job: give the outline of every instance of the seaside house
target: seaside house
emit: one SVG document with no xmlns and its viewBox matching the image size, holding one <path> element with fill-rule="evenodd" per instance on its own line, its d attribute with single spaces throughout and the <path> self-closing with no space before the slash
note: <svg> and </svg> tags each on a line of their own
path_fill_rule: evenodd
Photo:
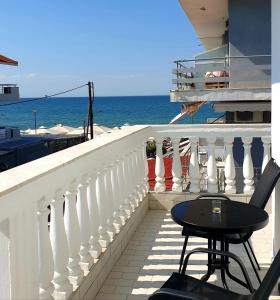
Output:
<svg viewBox="0 0 280 300">
<path fill-rule="evenodd" d="M 202 190 L 200 168 L 197 151 L 201 139 L 208 147 L 206 192 L 213 193 L 218 191 L 217 162 L 215 158 L 216 144 L 222 140 L 225 146 L 225 194 L 238 201 L 248 201 L 254 189 L 253 157 L 257 154 L 252 141 L 257 138 L 262 142 L 262 163 L 264 168 L 271 155 L 280 163 L 280 142 L 277 131 L 280 124 L 279 111 L 280 81 L 280 42 L 278 36 L 280 25 L 280 1 L 272 0 L 272 90 L 268 80 L 264 80 L 265 86 L 254 86 L 252 80 L 230 81 L 232 72 L 239 72 L 240 67 L 231 70 L 232 64 L 228 65 L 228 58 L 224 70 L 228 75 L 221 82 L 218 76 L 208 82 L 217 84 L 223 82 L 223 88 L 204 88 L 205 76 L 195 82 L 195 91 L 192 87 L 172 92 L 176 96 L 184 94 L 184 102 L 190 99 L 198 100 L 203 96 L 208 102 L 212 92 L 222 105 L 239 100 L 245 105 L 263 103 L 266 111 L 272 97 L 272 135 L 270 123 L 223 124 L 175 125 L 145 125 L 125 126 L 104 135 L 99 139 L 86 142 L 9 170 L 0 174 L 0 299 L 104 299 L 143 300 L 160 287 L 178 266 L 183 240 L 180 227 L 171 220 L 169 209 L 175 204 L 183 200 L 195 198 Z M 196 18 L 202 22 L 199 37 L 204 38 L 203 26 L 207 29 L 216 28 L 211 39 L 204 39 L 209 48 L 222 46 L 226 37 L 221 37 L 228 28 L 228 37 L 230 41 L 230 15 L 236 16 L 237 3 L 241 15 L 243 7 L 249 9 L 248 16 L 239 18 L 243 22 L 250 20 L 256 7 L 265 12 L 271 1 L 263 0 L 215 0 L 211 1 L 201 0 L 180 1 L 186 12 L 190 6 L 195 21 L 195 13 L 205 13 L 213 19 Z M 278 185 L 272 200 L 266 208 L 270 216 L 269 226 L 253 235 L 252 243 L 262 267 L 261 276 L 265 274 L 273 256 L 280 247 L 280 190 Z M 172 192 L 165 191 L 162 143 L 166 137 L 170 137 L 173 145 L 172 177 Z M 156 139 L 156 182 L 154 191 L 149 191 L 147 180 L 148 169 L 146 155 L 146 142 L 150 136 Z M 190 138 L 189 184 L 183 191 L 179 149 L 180 138 Z M 235 168 L 233 143 L 236 137 L 242 139 L 243 157 L 242 172 L 237 174 Z M 191 265 L 190 274 L 200 277 L 206 269 L 205 261 L 199 256 Z M 231 56 L 267 55 L 261 52 L 242 52 L 242 48 L 236 48 Z M 243 66 L 255 68 L 255 60 L 245 56 Z M 193 238 L 191 246 L 205 245 L 205 241 Z M 243 182 L 242 191 L 237 193 L 236 182 Z M 245 260 L 238 246 L 232 250 Z M 240 286 L 230 285 L 231 290 L 240 290 Z M 206 70 L 201 73 L 220 71 L 214 68 Z M 252 280 L 254 275 L 248 264 L 249 274 Z M 273 299 L 280 299 L 275 289 Z M 267 56 L 261 66 L 269 64 Z M 266 69 L 261 78 L 268 76 Z M 262 25 L 254 30 L 263 30 Z M 218 283 L 218 278 L 210 278 Z M 188 83 L 193 83 L 194 77 Z"/>
<path fill-rule="evenodd" d="M 0 101 L 13 100 L 18 100 L 19 98 L 19 89 L 16 84 L 0 84 Z M 16 66 L 18 65 L 18 62 L 2 55 L 0 53 L 0 64 Z"/>
</svg>

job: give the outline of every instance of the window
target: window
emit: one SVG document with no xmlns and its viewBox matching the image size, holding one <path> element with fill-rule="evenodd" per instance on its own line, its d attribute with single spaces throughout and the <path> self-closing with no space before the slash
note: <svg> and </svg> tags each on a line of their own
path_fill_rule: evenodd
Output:
<svg viewBox="0 0 280 300">
<path fill-rule="evenodd" d="M 253 121 L 253 112 L 249 111 L 237 111 L 236 114 L 237 121 Z"/>
</svg>

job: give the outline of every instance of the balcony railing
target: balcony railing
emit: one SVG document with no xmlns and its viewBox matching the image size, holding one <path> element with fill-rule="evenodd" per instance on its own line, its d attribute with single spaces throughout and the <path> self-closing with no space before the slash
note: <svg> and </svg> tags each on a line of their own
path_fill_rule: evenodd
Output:
<svg viewBox="0 0 280 300">
<path fill-rule="evenodd" d="M 176 85 L 176 91 L 188 91 L 190 92 L 213 89 L 259 89 L 270 88 L 271 84 L 271 55 L 253 55 L 251 56 L 229 56 L 213 58 L 205 58 L 193 60 L 181 60 L 175 61 L 176 67 L 172 72 L 177 77 L 171 82 Z"/>
<path fill-rule="evenodd" d="M 156 139 L 157 148 L 155 169 L 156 177 L 155 192 L 165 191 L 162 146 L 162 142 L 165 137 L 170 137 L 173 145 L 172 177 L 172 192 L 182 192 L 182 169 L 180 164 L 179 143 L 181 138 L 188 138 L 190 143 L 190 155 L 189 172 L 190 184 L 189 191 L 194 194 L 201 191 L 198 148 L 200 144 L 206 147 L 208 154 L 206 163 L 207 173 L 207 192 L 214 192 L 218 191 L 217 180 L 217 163 L 215 157 L 216 145 L 223 145 L 225 149 L 225 193 L 236 193 L 236 183 L 233 144 L 235 138 L 241 138 L 243 143 L 242 151 L 244 152 L 243 167 L 244 193 L 251 194 L 254 188 L 253 165 L 254 149 L 252 145 L 253 138 L 261 138 L 263 145 L 263 167 L 270 158 L 270 126 L 262 124 L 258 125 L 188 125 L 158 126 L 131 126 L 106 134 L 102 138 L 84 143 L 18 167 L 0 174 L 0 246 L 1 281 L 0 290 L 2 298 L 23 299 L 68 299 L 75 289 L 82 285 L 85 279 L 90 280 L 88 273 L 102 252 L 109 250 L 109 244 L 117 238 L 127 222 L 135 213 L 148 191 L 147 179 L 148 169 L 146 154 L 146 140 L 152 136 Z"/>
</svg>

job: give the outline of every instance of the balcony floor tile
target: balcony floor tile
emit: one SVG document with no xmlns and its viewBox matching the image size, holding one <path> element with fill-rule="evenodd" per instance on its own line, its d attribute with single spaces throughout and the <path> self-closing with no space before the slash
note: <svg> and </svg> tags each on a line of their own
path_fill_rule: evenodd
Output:
<svg viewBox="0 0 280 300">
<path fill-rule="evenodd" d="M 181 227 L 174 223 L 170 216 L 170 212 L 163 211 L 149 210 L 119 259 L 112 270 L 95 299 L 100 300 L 146 300 L 156 290 L 161 287 L 173 272 L 178 270 L 178 264 L 183 243 L 183 239 L 181 235 Z M 263 230 L 256 232 L 253 236 L 252 242 L 254 249 L 262 268 L 259 276 L 264 277 L 270 262 L 271 251 L 272 227 L 270 222 Z M 203 254 L 192 255 L 188 269 L 186 273 L 199 279 L 204 274 L 207 268 L 207 256 Z M 256 289 L 258 284 L 243 247 L 239 245 L 233 245 L 230 250 L 241 258 L 246 266 L 250 277 Z M 188 250 L 198 247 L 207 247 L 207 242 L 203 239 L 194 237 L 189 239 Z M 228 279 L 228 283 L 231 289 L 241 293 L 247 293 L 247 291 L 237 284 Z M 221 284 L 219 270 L 209 278 L 209 282 L 219 285 Z M 239 277 L 242 276 L 238 266 L 231 262 L 231 267 L 232 273 Z M 270 298 L 280 300 L 276 290 Z"/>
</svg>

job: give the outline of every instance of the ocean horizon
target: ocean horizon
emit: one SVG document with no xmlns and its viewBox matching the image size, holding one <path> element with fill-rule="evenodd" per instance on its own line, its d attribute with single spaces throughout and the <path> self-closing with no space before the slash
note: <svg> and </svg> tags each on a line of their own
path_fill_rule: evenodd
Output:
<svg viewBox="0 0 280 300">
<path fill-rule="evenodd" d="M 111 128 L 121 126 L 128 123 L 129 125 L 142 124 L 168 124 L 180 111 L 181 103 L 171 103 L 169 95 L 161 96 L 112 96 L 108 97 L 102 96 L 94 98 L 93 106 L 94 122 Z M 1 105 L 10 102 L 0 103 L 0 126 L 16 126 L 23 130 L 30 128 L 34 128 L 35 119 L 34 110 L 36 110 L 36 114 L 37 128 L 43 126 L 48 128 L 60 123 L 61 124 L 76 127 L 83 126 L 87 119 L 88 97 L 54 97 L 30 102 L 18 103 L 14 105 L 2 106 Z M 211 104 L 207 103 L 200 108 L 200 110 L 192 117 L 186 117 L 177 124 L 191 124 L 206 123 L 208 118 L 217 118 L 224 114 L 214 112 Z M 21 98 L 21 101 L 30 100 L 33 98 Z"/>
</svg>

